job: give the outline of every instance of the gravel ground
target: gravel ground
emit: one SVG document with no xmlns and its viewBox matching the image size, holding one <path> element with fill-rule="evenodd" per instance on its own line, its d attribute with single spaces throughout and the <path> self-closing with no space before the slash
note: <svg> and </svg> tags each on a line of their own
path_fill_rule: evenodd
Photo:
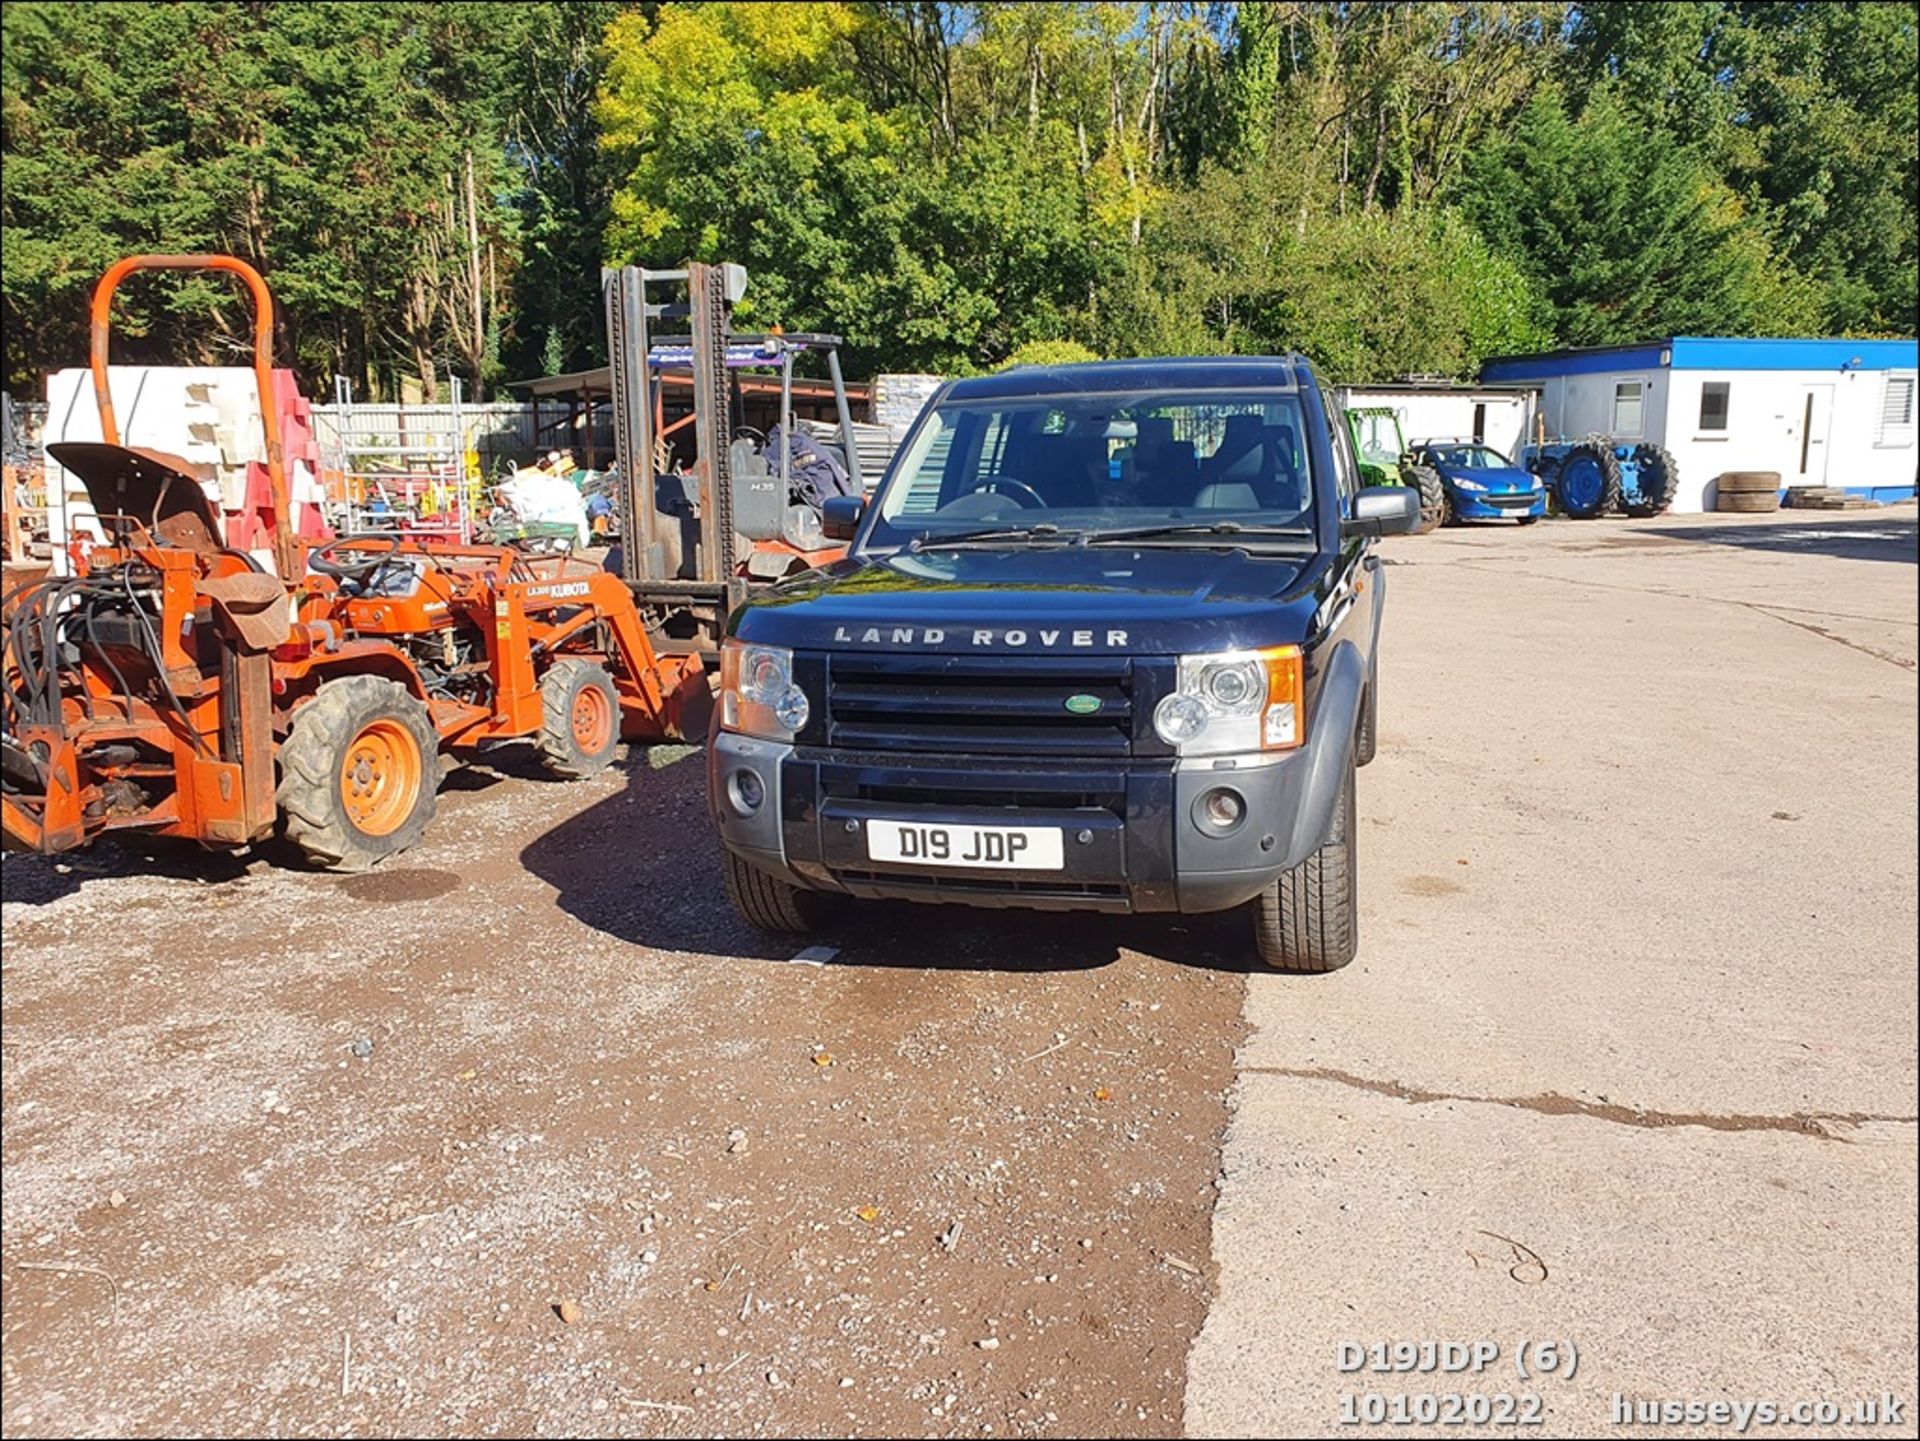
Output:
<svg viewBox="0 0 1920 1441">
<path fill-rule="evenodd" d="M 823 966 L 746 930 L 723 900 L 695 751 L 658 747 L 593 780 L 563 786 L 510 748 L 451 775 L 429 840 L 385 870 L 349 879 L 187 849 L 98 848 L 60 863 L 11 855 L 4 861 L 4 1429 L 6 1433 L 1177 1434 L 1187 1353 L 1210 1296 L 1210 1218 L 1243 990 L 1237 919 L 1154 922 L 871 906 Z"/>
</svg>

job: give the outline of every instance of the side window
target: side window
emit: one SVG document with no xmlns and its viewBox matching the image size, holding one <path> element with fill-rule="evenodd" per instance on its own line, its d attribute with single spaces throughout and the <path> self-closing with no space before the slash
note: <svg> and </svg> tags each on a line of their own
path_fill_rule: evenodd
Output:
<svg viewBox="0 0 1920 1441">
<path fill-rule="evenodd" d="M 1881 409 L 1875 444 L 1881 447 L 1901 447 L 1913 445 L 1916 433 L 1915 410 L 1916 376 L 1888 374 L 1884 379 Z"/>
<path fill-rule="evenodd" d="M 1723 381 L 1709 381 L 1702 384 L 1699 417 L 1699 430 L 1704 431 L 1727 431 L 1731 383 Z"/>
<path fill-rule="evenodd" d="M 1342 516 L 1351 515 L 1352 501 L 1359 488 L 1357 469 L 1345 420 L 1336 407 L 1327 406 L 1334 459 L 1334 475 L 1336 490 L 1340 503 L 1340 512 Z"/>
<path fill-rule="evenodd" d="M 957 436 L 977 422 L 963 418 L 957 428 L 943 424 L 941 415 L 937 412 L 926 421 L 932 433 L 923 445 L 910 474 L 903 474 L 895 483 L 903 497 L 892 513 L 902 516 L 923 516 L 933 514 L 941 506 L 943 483 L 952 463 Z"/>
<path fill-rule="evenodd" d="M 1644 381 L 1636 379 L 1615 382 L 1611 433 L 1620 438 L 1639 438 L 1643 435 Z"/>
</svg>

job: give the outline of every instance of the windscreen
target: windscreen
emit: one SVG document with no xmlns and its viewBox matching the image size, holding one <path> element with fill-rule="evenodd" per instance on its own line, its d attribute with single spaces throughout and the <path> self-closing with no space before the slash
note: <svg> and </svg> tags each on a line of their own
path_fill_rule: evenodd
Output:
<svg viewBox="0 0 1920 1441">
<path fill-rule="evenodd" d="M 1489 447 L 1477 445 L 1431 447 L 1431 453 L 1436 463 L 1454 469 L 1471 470 L 1513 469 L 1512 462 L 1505 456 Z"/>
<path fill-rule="evenodd" d="M 923 420 L 887 481 L 869 545 L 899 545 L 916 537 L 938 538 L 986 528 L 1048 526 L 1077 531 L 1235 521 L 1250 527 L 1310 527 L 1313 478 L 1298 396 L 1213 392 L 1200 395 L 1173 393 L 1011 398 L 939 406 Z"/>
</svg>

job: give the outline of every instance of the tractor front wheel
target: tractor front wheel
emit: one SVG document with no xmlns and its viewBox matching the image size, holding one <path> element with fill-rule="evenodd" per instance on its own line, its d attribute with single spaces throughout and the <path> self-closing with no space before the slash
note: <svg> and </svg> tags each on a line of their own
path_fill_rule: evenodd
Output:
<svg viewBox="0 0 1920 1441">
<path fill-rule="evenodd" d="M 439 777 L 438 737 L 425 705 L 395 681 L 372 675 L 350 675 L 323 684 L 312 700 L 295 712 L 289 736 L 279 750 L 279 780 L 276 797 L 286 836 L 317 867 L 347 871 L 362 871 L 416 843 L 435 814 Z"/>
<path fill-rule="evenodd" d="M 603 666 L 580 659 L 564 659 L 551 666 L 541 680 L 543 723 L 534 745 L 546 769 L 568 779 L 586 778 L 611 765 L 620 736 L 621 716 L 614 682 Z"/>
</svg>

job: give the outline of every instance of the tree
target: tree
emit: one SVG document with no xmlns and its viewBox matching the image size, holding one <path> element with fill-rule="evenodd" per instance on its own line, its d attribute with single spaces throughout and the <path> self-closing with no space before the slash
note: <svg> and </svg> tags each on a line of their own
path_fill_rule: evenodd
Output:
<svg viewBox="0 0 1920 1441">
<path fill-rule="evenodd" d="M 516 7 L 483 5 L 225 4 L 74 6 L 23 2 L 4 7 L 4 170 L 0 174 L 0 214 L 5 226 L 6 367 L 9 383 L 35 384 L 34 371 L 77 362 L 85 352 L 87 296 L 100 273 L 119 255 L 144 251 L 224 251 L 248 260 L 267 275 L 280 304 L 280 358 L 303 371 L 309 391 L 323 394 L 337 371 L 372 389 L 403 368 L 428 378 L 455 356 L 478 383 L 489 377 L 495 294 L 517 260 L 490 63 L 509 41 Z M 247 301 L 223 280 L 153 276 L 129 286 L 115 316 L 122 360 L 229 362 L 248 349 Z"/>
<path fill-rule="evenodd" d="M 1514 258 L 1551 301 L 1559 341 L 1573 345 L 1621 343 L 1678 333 L 1774 335 L 1806 330 L 1819 324 L 1819 289 L 1775 253 L 1763 225 L 1695 153 L 1664 131 L 1632 117 L 1609 86 L 1592 92 L 1577 120 L 1554 92 L 1535 97 L 1505 142 L 1486 147 L 1474 161 L 1461 197 L 1467 214 L 1496 245 Z"/>
</svg>

